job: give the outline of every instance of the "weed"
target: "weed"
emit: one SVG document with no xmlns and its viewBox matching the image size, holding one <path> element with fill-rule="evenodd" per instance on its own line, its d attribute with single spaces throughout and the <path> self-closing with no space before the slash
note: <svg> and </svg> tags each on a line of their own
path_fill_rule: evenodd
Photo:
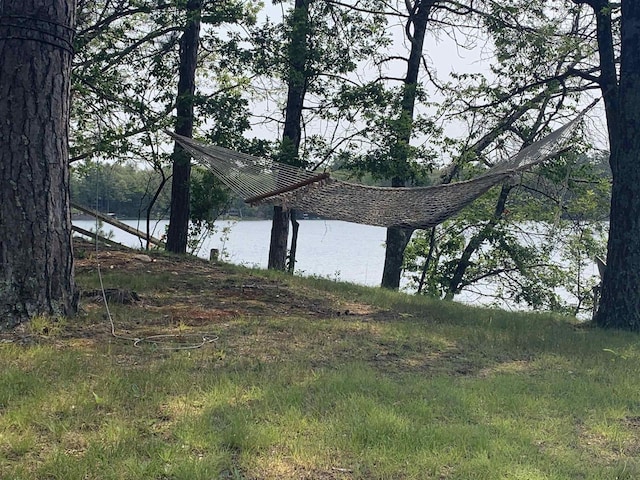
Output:
<svg viewBox="0 0 640 480">
<path fill-rule="evenodd" d="M 37 315 L 30 318 L 27 327 L 29 333 L 33 335 L 49 337 L 55 337 L 60 335 L 64 330 L 67 325 L 67 320 L 63 317 L 59 316 Z"/>
</svg>

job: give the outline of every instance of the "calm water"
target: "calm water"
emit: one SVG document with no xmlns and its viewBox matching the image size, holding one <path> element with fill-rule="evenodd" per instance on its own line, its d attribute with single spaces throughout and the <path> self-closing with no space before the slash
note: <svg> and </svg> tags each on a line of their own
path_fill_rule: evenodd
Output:
<svg viewBox="0 0 640 480">
<path fill-rule="evenodd" d="M 372 286 L 379 285 L 384 265 L 384 244 L 386 232 L 384 228 L 331 220 L 300 220 L 296 271 L 301 274 L 318 276 Z M 208 258 L 210 249 L 215 248 L 219 249 L 223 260 L 236 264 L 263 268 L 267 268 L 271 223 L 270 219 L 262 221 L 217 221 L 218 232 L 204 241 L 199 253 L 201 257 Z M 113 239 L 128 246 L 141 247 L 140 239 L 107 224 L 103 224 L 102 229 L 106 232 L 113 231 Z M 159 237 L 164 233 L 167 221 L 157 221 L 152 224 L 153 235 Z M 74 220 L 74 224 L 87 230 L 96 230 L 95 221 Z M 122 222 L 144 231 L 144 225 L 133 220 Z"/>
</svg>

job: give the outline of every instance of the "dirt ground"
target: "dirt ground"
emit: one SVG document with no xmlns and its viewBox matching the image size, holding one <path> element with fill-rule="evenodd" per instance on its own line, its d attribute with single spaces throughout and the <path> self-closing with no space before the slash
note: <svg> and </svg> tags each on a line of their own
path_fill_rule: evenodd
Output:
<svg viewBox="0 0 640 480">
<path fill-rule="evenodd" d="M 67 330 L 69 335 L 84 337 L 109 335 L 109 322 L 104 322 L 104 317 L 110 313 L 114 318 L 114 328 L 128 336 L 158 335 L 215 325 L 235 318 L 278 317 L 291 317 L 313 319 L 344 317 L 363 319 L 391 319 L 392 313 L 308 286 L 287 275 L 258 275 L 247 269 L 188 256 L 169 255 L 161 251 L 142 252 L 125 248 L 100 245 L 98 249 L 90 242 L 76 240 L 76 277 L 81 290 L 80 316 L 85 318 L 85 322 L 72 322 L 75 326 Z M 99 271 L 103 279 L 104 293 L 96 282 Z M 105 295 L 110 312 L 105 311 Z"/>
<path fill-rule="evenodd" d="M 168 273 L 176 280 L 160 289 L 175 293 L 175 298 L 165 300 L 180 304 L 182 294 L 207 307 L 225 305 L 233 306 L 232 311 L 236 314 L 286 313 L 308 315 L 323 315 L 328 316 L 357 313 L 356 310 L 367 309 L 364 305 L 352 304 L 345 304 L 335 297 L 310 289 L 306 289 L 298 284 L 293 287 L 287 278 L 268 279 L 263 276 L 252 274 L 251 270 L 189 256 L 168 255 L 160 251 L 145 252 L 116 247 L 101 246 L 99 251 L 95 253 L 95 246 L 85 242 L 76 242 L 76 275 L 79 277 L 96 272 L 99 267 L 108 274 L 115 271 L 133 276 L 164 277 Z M 88 291 L 83 292 L 86 299 Z"/>
</svg>

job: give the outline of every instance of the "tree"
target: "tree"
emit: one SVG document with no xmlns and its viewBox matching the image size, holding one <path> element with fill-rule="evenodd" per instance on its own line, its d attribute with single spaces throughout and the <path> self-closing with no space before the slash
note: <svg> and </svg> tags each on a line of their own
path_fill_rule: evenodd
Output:
<svg viewBox="0 0 640 480">
<path fill-rule="evenodd" d="M 592 225 L 568 223 L 568 206 L 565 197 L 594 193 L 604 181 L 588 174 L 589 165 L 577 165 L 575 161 L 585 143 L 577 135 L 570 155 L 565 155 L 539 171 L 542 175 L 527 174 L 517 183 L 503 185 L 501 189 L 477 201 L 460 215 L 425 236 L 419 233 L 410 251 L 408 269 L 416 271 L 415 254 L 421 251 L 424 261 L 418 281 L 418 290 L 451 299 L 463 289 L 474 288 L 476 282 L 489 282 L 500 295 L 530 306 L 559 309 L 561 303 L 553 289 L 563 282 L 573 281 L 555 260 L 570 250 L 576 253 L 570 259 L 578 270 L 591 248 L 575 249 L 576 242 L 562 241 L 574 236 L 584 239 L 585 246 Z M 454 177 L 465 178 L 500 154 L 506 155 L 510 145 L 525 145 L 548 132 L 552 124 L 573 113 L 580 93 L 590 88 L 590 82 L 574 75 L 575 66 L 588 55 L 588 48 L 579 44 L 565 31 L 567 11 L 554 18 L 549 5 L 536 2 L 502 2 L 491 6 L 479 16 L 491 39 L 493 58 L 490 77 L 486 73 L 455 75 L 449 84 L 440 84 L 440 91 L 446 94 L 441 118 L 465 120 L 468 130 L 468 138 L 450 139 L 441 144 L 452 153 L 454 160 L 435 180 L 448 182 Z M 585 305 L 593 293 L 576 281 L 576 304 Z M 531 236 L 556 240 L 548 244 L 526 241 Z M 527 232 L 526 222 L 536 221 L 535 232 Z"/>
<path fill-rule="evenodd" d="M 441 134 L 433 119 L 427 119 L 418 109 L 425 106 L 426 95 L 423 74 L 429 74 L 429 80 L 433 80 L 430 71 L 420 72 L 427 63 L 424 54 L 425 39 L 431 28 L 434 34 L 443 28 L 455 29 L 456 25 L 447 16 L 464 18 L 475 13 L 472 9 L 458 3 L 447 0 L 415 0 L 405 2 L 406 12 L 388 4 L 383 5 L 386 15 L 400 17 L 404 25 L 404 32 L 408 45 L 408 53 L 406 57 L 388 53 L 379 60 L 378 65 L 403 61 L 404 77 L 382 75 L 371 83 L 386 88 L 390 82 L 400 80 L 401 88 L 390 94 L 378 96 L 383 102 L 374 105 L 379 109 L 378 117 L 367 120 L 368 126 L 363 136 L 371 138 L 371 149 L 363 155 L 356 153 L 350 166 L 360 173 L 365 172 L 371 173 L 374 177 L 389 180 L 392 187 L 403 187 L 425 181 L 426 171 L 432 168 L 433 150 L 427 147 L 417 147 L 412 144 L 422 137 L 434 138 Z M 390 289 L 398 289 L 402 272 L 404 252 L 414 230 L 409 228 L 392 227 L 387 229 L 385 260 L 381 286 Z M 443 19 L 436 18 L 438 11 Z"/>
<path fill-rule="evenodd" d="M 604 100 L 610 147 L 610 163 L 612 174 L 612 186 L 609 233 L 607 249 L 607 265 L 602 282 L 601 298 L 596 318 L 597 326 L 640 331 L 640 55 L 640 34 L 640 2 L 628 0 L 616 4 L 603 0 L 574 0 L 578 4 L 586 4 L 592 9 L 596 20 L 598 51 L 600 60 L 598 81 Z M 620 34 L 619 45 L 613 38 L 619 24 Z M 616 63 L 618 44 L 620 64 L 618 68 Z"/>
<path fill-rule="evenodd" d="M 309 6 L 310 0 L 295 0 L 290 20 L 290 37 L 288 42 L 287 95 L 283 135 L 280 151 L 280 161 L 290 164 L 299 164 L 299 150 L 302 137 L 302 115 L 309 79 L 308 69 L 309 53 L 308 38 L 310 34 L 309 21 Z M 274 206 L 273 214 L 269 254 L 268 259 L 268 269 L 284 270 L 286 266 L 289 221 L 292 219 L 290 211 L 280 206 Z"/>
<path fill-rule="evenodd" d="M 421 133 L 416 127 L 419 123 L 415 113 L 422 98 L 417 93 L 425 88 L 419 77 L 421 65 L 428 66 L 423 56 L 425 34 L 443 31 L 455 38 L 459 32 L 464 40 L 455 40 L 459 48 L 473 44 L 478 29 L 484 27 L 489 34 L 496 29 L 495 24 L 500 24 L 499 13 L 514 16 L 514 12 L 524 11 L 538 13 L 543 8 L 509 4 L 505 6 L 502 2 L 480 2 L 466 6 L 447 0 L 417 0 L 405 3 L 408 9 L 405 32 L 410 44 L 409 56 L 406 60 L 407 69 L 403 84 L 401 107 L 396 129 L 397 144 L 389 151 L 389 169 L 391 174 L 392 186 L 403 187 L 412 177 L 411 169 L 412 155 L 410 142 Z M 389 228 L 387 234 L 385 264 L 381 286 L 397 290 L 400 282 L 404 252 L 413 232 L 409 229 Z M 506 131 L 527 111 L 536 107 L 528 103 L 525 109 L 516 114 L 505 108 L 498 110 L 505 117 L 495 122 L 500 126 L 485 134 L 483 139 L 470 146 L 452 164 L 448 174 L 449 178 L 440 180 L 450 181 L 464 163 L 476 157 Z M 441 85 L 435 78 L 435 72 L 427 68 L 428 80 L 438 93 L 445 94 L 448 87 L 452 93 L 459 92 L 464 76 L 452 75 L 458 84 L 452 88 Z M 516 110 L 520 96 L 508 91 L 497 103 L 488 108 L 494 108 L 499 103 Z M 519 83 L 523 71 L 519 61 L 513 61 L 517 68 L 511 68 L 512 83 Z M 528 40 L 521 29 L 516 45 L 529 44 Z M 498 37 L 495 47 L 498 58 L 505 48 Z M 492 95 L 498 95 L 497 87 L 489 88 L 485 82 L 483 97 L 488 89 Z M 468 105 L 479 99 L 474 96 L 467 96 Z M 539 82 L 539 88 L 546 88 L 550 80 Z M 451 119 L 455 116 L 444 113 L 440 117 Z M 477 112 L 481 107 L 474 105 L 470 108 Z M 527 86 L 523 91 L 536 90 Z M 553 82 L 557 83 L 557 75 L 553 75 Z M 459 145 L 465 142 L 452 141 Z M 543 102 L 544 96 L 536 102 Z M 441 146 L 448 147 L 443 141 Z M 470 135 L 478 132 L 469 131 Z M 508 28 L 500 27 L 503 31 Z"/>
<path fill-rule="evenodd" d="M 155 0 L 140 0 L 133 2 L 126 0 L 80 0 L 77 51 L 74 67 L 73 137 L 73 161 L 88 161 L 92 159 L 150 164 L 162 180 L 146 205 L 147 218 L 164 185 L 173 179 L 175 186 L 168 245 L 173 251 L 184 252 L 187 245 L 190 197 L 190 158 L 176 145 L 173 164 L 163 149 L 166 137 L 158 133 L 164 128 L 174 127 L 179 133 L 190 136 L 194 125 L 212 124 L 210 138 L 220 144 L 234 147 L 224 142 L 232 136 L 238 137 L 249 124 L 241 120 L 247 116 L 244 99 L 238 98 L 238 91 L 245 81 L 240 64 L 246 61 L 244 53 L 235 51 L 239 40 L 223 41 L 217 37 L 217 27 L 224 23 L 235 24 L 241 19 L 251 22 L 257 7 L 233 0 L 219 2 L 180 0 L 159 3 Z M 176 166 L 176 176 L 171 175 L 171 166 Z M 228 74 L 231 69 L 240 74 Z M 176 76 L 179 85 L 176 93 Z"/>
<path fill-rule="evenodd" d="M 337 131 L 342 121 L 350 115 L 345 112 L 349 109 L 339 104 L 339 93 L 344 86 L 353 84 L 359 62 L 370 59 L 385 36 L 384 30 L 380 28 L 379 16 L 363 9 L 354 8 L 331 0 L 295 0 L 292 8 L 282 24 L 274 26 L 268 21 L 254 36 L 256 47 L 256 70 L 267 77 L 267 82 L 276 86 L 268 91 L 269 96 L 283 91 L 278 81 L 285 85 L 284 118 L 281 122 L 282 138 L 276 156 L 279 161 L 307 168 L 316 168 L 324 164 L 333 156 L 344 139 L 328 138 L 321 139 L 318 130 Z M 293 213 L 280 207 L 274 207 L 268 268 L 284 270 L 287 266 L 287 255 L 289 220 L 293 222 L 294 230 L 289 257 L 288 271 L 293 271 L 295 263 L 296 238 L 297 224 Z M 379 2 L 370 0 L 366 4 L 374 4 Z"/>
<path fill-rule="evenodd" d="M 200 35 L 200 26 L 201 4 L 200 0 L 188 0 L 186 7 L 187 22 L 180 41 L 180 52 L 178 90 L 176 101 L 176 117 L 175 132 L 180 135 L 192 138 L 194 121 L 194 96 L 196 84 L 196 73 Z M 172 194 L 170 222 L 167 237 L 166 249 L 171 252 L 178 253 L 186 253 L 188 233 L 190 198 L 190 178 L 191 172 L 190 155 L 175 141 L 173 156 Z"/>
<path fill-rule="evenodd" d="M 390 162 L 394 173 L 391 179 L 392 187 L 404 187 L 409 176 L 409 145 L 413 131 L 414 112 L 417 99 L 418 81 L 423 52 L 424 42 L 429 16 L 437 0 L 421 0 L 413 2 L 407 2 L 409 13 L 405 31 L 410 43 L 410 52 L 407 61 L 407 69 L 403 84 L 400 118 L 398 122 L 397 141 L 391 152 Z M 385 260 L 381 284 L 383 288 L 395 289 L 399 288 L 405 249 L 414 230 L 406 228 L 392 227 L 387 229 L 385 256 Z"/>
<path fill-rule="evenodd" d="M 462 48 L 473 41 L 479 29 L 492 34 L 490 45 L 497 61 L 492 62 L 490 75 L 451 75 L 456 82 L 448 86 L 437 81 L 433 70 L 429 70 L 427 61 L 423 59 L 431 83 L 439 94 L 451 92 L 457 93 L 459 103 L 465 105 L 465 109 L 453 108 L 446 102 L 449 111 L 433 117 L 445 120 L 471 119 L 468 141 L 460 139 L 447 139 L 439 144 L 443 149 L 441 156 L 449 150 L 455 159 L 444 176 L 455 177 L 466 163 L 488 162 L 485 150 L 502 150 L 515 138 L 519 143 L 531 141 L 537 133 L 537 128 L 544 127 L 549 120 L 536 121 L 537 109 L 546 116 L 544 108 L 549 110 L 549 116 L 566 114 L 565 109 L 571 106 L 587 83 L 573 74 L 573 70 L 585 55 L 581 48 L 576 48 L 575 40 L 567 37 L 561 28 L 567 24 L 566 10 L 552 19 L 548 18 L 549 14 L 557 12 L 559 7 L 548 2 L 499 2 L 485 1 L 466 6 L 444 0 L 431 2 L 413 2 L 415 14 L 419 6 L 430 6 L 432 13 L 429 19 L 430 31 L 444 31 L 457 39 L 456 44 Z M 383 286 L 396 289 L 400 276 L 404 246 L 395 230 L 389 228 Z M 410 132 L 404 141 L 399 133 L 412 127 L 411 119 L 405 115 L 405 121 L 397 124 L 398 145 L 406 147 L 389 150 L 390 165 L 395 165 L 398 171 L 411 172 L 406 160 L 411 158 L 402 153 L 410 151 L 409 140 L 418 140 L 416 132 Z M 490 222 L 469 245 L 451 277 L 451 290 L 456 291 L 472 253 L 478 249 L 494 230 Z M 512 189 L 505 187 L 492 214 L 498 222 L 506 199 Z M 480 86 L 475 92 L 464 88 L 462 82 L 468 78 L 479 79 Z M 507 81 L 510 88 L 491 84 L 492 78 L 500 76 Z M 412 50 L 416 45 L 415 34 L 410 38 Z M 391 176 L 396 184 L 402 185 L 397 176 Z M 452 144 L 462 150 L 453 153 Z M 411 9 L 407 24 L 412 25 Z M 403 100 L 403 111 L 408 111 Z M 489 100 L 482 106 L 484 98 Z"/>
<path fill-rule="evenodd" d="M 71 163 L 94 158 L 107 159 L 111 161 L 138 161 L 147 157 L 147 132 L 155 132 L 169 126 L 171 121 L 170 113 L 175 104 L 174 53 L 183 25 L 177 18 L 175 2 L 158 2 L 154 0 L 78 0 L 78 16 L 72 77 L 73 98 L 71 116 Z"/>
<path fill-rule="evenodd" d="M 607 208 L 608 178 L 599 172 L 597 160 L 571 152 L 483 196 L 458 215 L 429 232 L 417 232 L 407 250 L 405 269 L 409 274 L 410 284 L 417 285 L 421 293 L 439 298 L 473 298 L 485 304 L 518 306 L 584 316 L 592 315 L 594 278 L 588 278 L 585 271 L 596 255 L 603 256 L 604 243 L 601 239 Z"/>
<path fill-rule="evenodd" d="M 72 315 L 76 312 L 78 296 L 74 280 L 69 201 L 69 176 L 68 153 L 70 84 L 76 0 L 25 0 L 18 2 L 0 2 L 0 109 L 3 119 L 0 128 L 0 289 L 0 328 L 10 328 L 36 315 Z"/>
</svg>

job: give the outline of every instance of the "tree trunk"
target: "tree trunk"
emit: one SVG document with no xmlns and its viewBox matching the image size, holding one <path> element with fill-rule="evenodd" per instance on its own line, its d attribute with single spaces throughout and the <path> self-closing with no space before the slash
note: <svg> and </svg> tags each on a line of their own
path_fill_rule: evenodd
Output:
<svg viewBox="0 0 640 480">
<path fill-rule="evenodd" d="M 151 217 L 153 209 L 168 180 L 163 171 L 161 167 L 159 167 L 161 177 L 161 181 L 155 191 L 153 196 L 148 205 L 146 211 L 146 237 L 145 250 L 150 250 L 151 246 Z"/>
<path fill-rule="evenodd" d="M 291 247 L 288 259 L 287 271 L 291 274 L 295 273 L 296 254 L 299 228 L 300 225 L 297 219 L 295 210 L 290 210 L 290 219 L 292 231 Z"/>
<path fill-rule="evenodd" d="M 296 0 L 292 16 L 291 35 L 288 51 L 289 70 L 288 75 L 288 90 L 283 137 L 279 161 L 289 164 L 299 164 L 299 150 L 302 133 L 302 113 L 308 81 L 306 67 L 308 52 L 307 36 L 309 28 L 308 21 L 308 5 L 311 0 Z M 281 207 L 274 207 L 268 265 L 268 269 L 282 270 L 286 269 L 287 248 L 290 216 L 288 211 L 284 211 Z M 293 247 L 294 255 L 291 260 L 295 265 L 295 247 Z"/>
<path fill-rule="evenodd" d="M 414 230 L 410 229 L 393 227 L 387 229 L 386 243 L 385 260 L 381 285 L 384 288 L 395 290 L 399 289 L 403 261 L 404 259 L 404 252 L 410 240 Z"/>
<path fill-rule="evenodd" d="M 610 161 L 613 177 L 607 260 L 607 264 L 602 283 L 602 294 L 595 322 L 602 327 L 640 331 L 640 55 L 640 2 L 626 1 L 622 3 L 621 44 L 621 60 L 619 86 L 602 84 L 608 123 L 611 152 Z M 607 72 L 615 72 L 611 44 L 606 27 L 612 21 L 603 9 L 598 13 L 599 31 L 605 32 L 599 42 L 602 76 L 606 79 Z M 603 59 L 608 61 L 603 65 Z"/>
<path fill-rule="evenodd" d="M 35 315 L 73 315 L 77 308 L 77 292 L 74 280 L 69 188 L 68 135 L 72 49 L 76 0 L 22 0 L 0 3 L 0 149 L 0 330 L 13 327 Z"/>
<path fill-rule="evenodd" d="M 187 13 L 188 21 L 180 41 L 180 56 L 178 89 L 176 103 L 176 118 L 175 133 L 191 138 L 193 134 L 194 115 L 193 98 L 195 91 L 195 80 L 200 32 L 200 14 L 201 4 L 200 0 L 190 0 L 187 4 Z M 186 253 L 187 246 L 190 212 L 190 181 L 191 167 L 189 154 L 176 142 L 174 146 L 171 202 L 170 221 L 167 236 L 166 250 L 175 253 Z"/>
<path fill-rule="evenodd" d="M 273 211 L 273 215 L 268 263 L 268 268 L 271 269 L 284 271 L 286 268 L 286 255 L 288 239 L 289 211 L 280 207 L 276 206 Z"/>
<path fill-rule="evenodd" d="M 419 281 L 417 290 L 417 294 L 421 294 L 424 287 L 427 273 L 429 270 L 435 249 L 437 229 L 437 227 L 431 227 L 429 234 L 429 249 L 422 268 L 421 275 Z"/>
<path fill-rule="evenodd" d="M 419 71 L 422 58 L 424 41 L 429 15 L 435 0 L 421 0 L 414 3 L 413 7 L 409 14 L 409 18 L 406 29 L 411 45 L 401 107 L 401 117 L 403 121 L 399 122 L 403 130 L 398 132 L 399 156 L 390 160 L 396 164 L 396 175 L 392 180 L 392 187 L 404 187 L 408 173 L 408 164 L 407 149 L 402 146 L 410 143 L 413 127 L 413 120 Z M 414 230 L 394 227 L 390 227 L 387 232 L 384 267 L 381 286 L 385 288 L 397 290 L 399 288 L 404 252 Z M 412 25 L 414 30 L 409 33 Z"/>
</svg>

